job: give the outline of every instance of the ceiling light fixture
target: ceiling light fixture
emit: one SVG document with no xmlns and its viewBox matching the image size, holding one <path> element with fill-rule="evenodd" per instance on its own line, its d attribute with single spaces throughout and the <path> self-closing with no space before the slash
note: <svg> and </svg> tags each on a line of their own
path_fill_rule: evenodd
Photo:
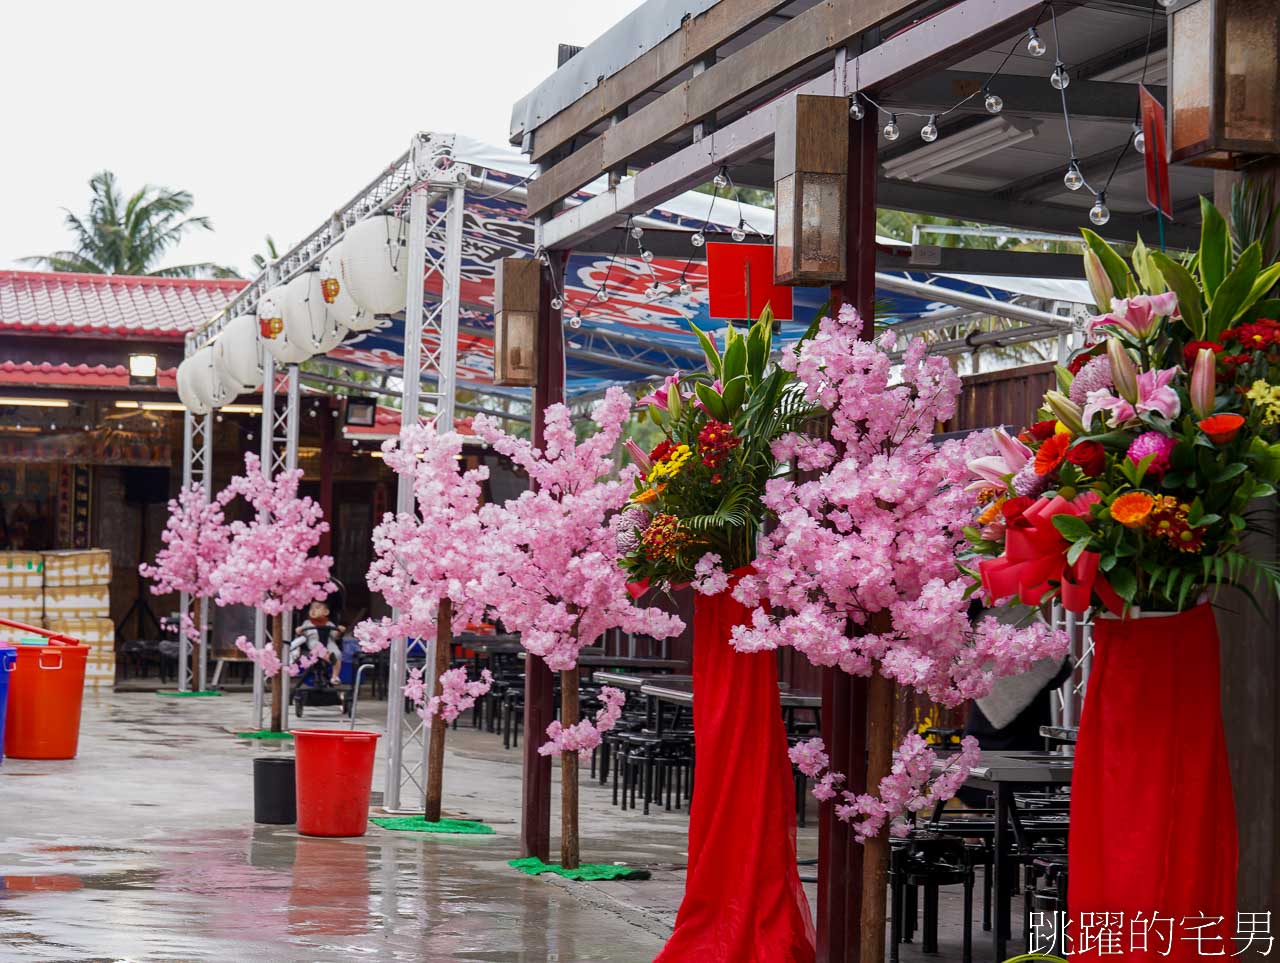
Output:
<svg viewBox="0 0 1280 963">
<path fill-rule="evenodd" d="M 1036 135 L 1038 123 L 1021 121 L 1016 124 L 1001 117 L 984 121 L 962 132 L 951 135 L 942 144 L 922 146 L 884 162 L 883 167 L 885 176 L 893 179 L 917 182 L 949 171 L 1008 147 L 1027 141 Z"/>
</svg>

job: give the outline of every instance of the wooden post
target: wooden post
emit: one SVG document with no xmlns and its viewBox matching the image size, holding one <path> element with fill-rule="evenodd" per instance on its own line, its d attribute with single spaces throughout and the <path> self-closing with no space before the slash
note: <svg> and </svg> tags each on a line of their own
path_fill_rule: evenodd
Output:
<svg viewBox="0 0 1280 963">
<path fill-rule="evenodd" d="M 817 951 L 818 963 L 849 963 L 858 959 L 861 945 L 864 849 L 853 841 L 846 825 L 835 817 L 833 803 L 824 803 L 819 811 L 819 891 Z M 846 231 L 846 283 L 832 289 L 832 311 L 845 302 L 856 306 L 864 320 L 861 337 L 871 335 L 875 296 L 875 187 L 878 126 L 874 110 L 863 121 L 850 121 Z M 834 770 L 846 773 L 845 790 L 857 794 L 866 791 L 866 728 L 867 680 L 835 670 L 826 670 L 823 692 L 823 734 Z"/>
<path fill-rule="evenodd" d="M 282 651 L 283 617 L 280 612 L 272 616 L 272 645 L 281 667 L 280 671 L 272 681 L 271 720 L 271 732 L 282 732 L 282 702 L 283 674 L 286 670 L 284 666 L 284 652 Z"/>
<path fill-rule="evenodd" d="M 428 767 L 424 817 L 427 822 L 438 822 L 441 818 L 444 752 L 447 723 L 438 715 L 430 721 Z M 448 670 L 452 645 L 452 600 L 444 597 L 440 602 L 437 619 L 433 695 L 438 698 L 442 695 L 441 676 Z"/>
<path fill-rule="evenodd" d="M 863 871 L 861 917 L 861 963 L 883 963 L 886 943 L 886 904 L 889 855 L 889 835 L 887 825 L 880 833 L 863 843 Z M 889 775 L 892 767 L 894 682 L 878 671 L 868 679 L 866 728 L 867 736 L 866 784 L 869 792 L 876 794 L 881 780 Z"/>
<path fill-rule="evenodd" d="M 580 857 L 579 836 L 579 758 L 576 750 L 563 752 L 561 756 L 561 777 L 562 815 L 561 838 L 561 865 L 567 869 L 578 869 Z M 561 672 L 561 725 L 567 730 L 579 722 L 579 669 L 575 667 Z"/>
<path fill-rule="evenodd" d="M 535 856 L 545 861 L 550 859 L 551 777 L 551 758 L 537 753 L 546 729 L 554 717 L 554 677 L 542 659 L 529 652 L 525 661 L 525 692 L 521 840 L 521 856 Z M 560 312 L 551 309 L 552 283 L 544 271 L 538 318 L 537 376 L 533 391 L 532 440 L 536 447 L 544 446 L 545 407 L 564 400 L 564 361 Z M 557 287 L 562 284 L 565 254 L 552 251 L 550 271 Z"/>
</svg>

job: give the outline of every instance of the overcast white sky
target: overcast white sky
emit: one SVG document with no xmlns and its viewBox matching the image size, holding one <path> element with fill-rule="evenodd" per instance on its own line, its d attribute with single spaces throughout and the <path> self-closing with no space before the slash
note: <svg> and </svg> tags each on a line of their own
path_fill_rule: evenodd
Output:
<svg viewBox="0 0 1280 963">
<path fill-rule="evenodd" d="M 347 0 L 222 0 L 218 3 L 117 1 L 109 3 L 72 1 L 4 4 L 5 53 L 0 59 L 0 88 L 6 112 L 0 143 L 0 266 L 16 268 L 15 259 L 69 246 L 61 208 L 85 211 L 91 174 L 111 168 L 127 192 L 148 183 L 192 191 L 197 213 L 211 216 L 215 231 L 192 234 L 169 263 L 212 260 L 246 270 L 265 233 L 272 233 L 283 252 L 404 150 L 415 130 L 450 131 L 505 145 L 512 103 L 554 70 L 557 43 L 587 44 L 641 2 L 637 0 Z"/>
</svg>

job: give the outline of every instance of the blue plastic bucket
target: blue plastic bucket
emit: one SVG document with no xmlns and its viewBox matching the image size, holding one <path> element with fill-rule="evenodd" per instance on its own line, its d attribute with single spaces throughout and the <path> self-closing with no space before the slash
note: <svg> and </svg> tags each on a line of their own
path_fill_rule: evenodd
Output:
<svg viewBox="0 0 1280 963">
<path fill-rule="evenodd" d="M 0 761 L 3 760 L 3 739 L 10 678 L 16 666 L 17 655 L 14 647 L 6 645 L 0 645 Z"/>
</svg>

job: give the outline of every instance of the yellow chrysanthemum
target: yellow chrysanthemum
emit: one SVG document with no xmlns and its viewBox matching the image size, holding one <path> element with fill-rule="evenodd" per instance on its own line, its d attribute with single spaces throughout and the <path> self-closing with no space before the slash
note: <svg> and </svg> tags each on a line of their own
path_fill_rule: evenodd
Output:
<svg viewBox="0 0 1280 963">
<path fill-rule="evenodd" d="M 1264 424 L 1275 424 L 1280 423 L 1280 385 L 1272 385 L 1262 379 L 1257 379 L 1246 394 L 1247 398 L 1264 411 Z"/>
<path fill-rule="evenodd" d="M 674 476 L 692 456 L 692 452 L 688 445 L 682 444 L 674 449 L 668 457 L 654 466 L 646 479 L 651 482 Z"/>
</svg>

